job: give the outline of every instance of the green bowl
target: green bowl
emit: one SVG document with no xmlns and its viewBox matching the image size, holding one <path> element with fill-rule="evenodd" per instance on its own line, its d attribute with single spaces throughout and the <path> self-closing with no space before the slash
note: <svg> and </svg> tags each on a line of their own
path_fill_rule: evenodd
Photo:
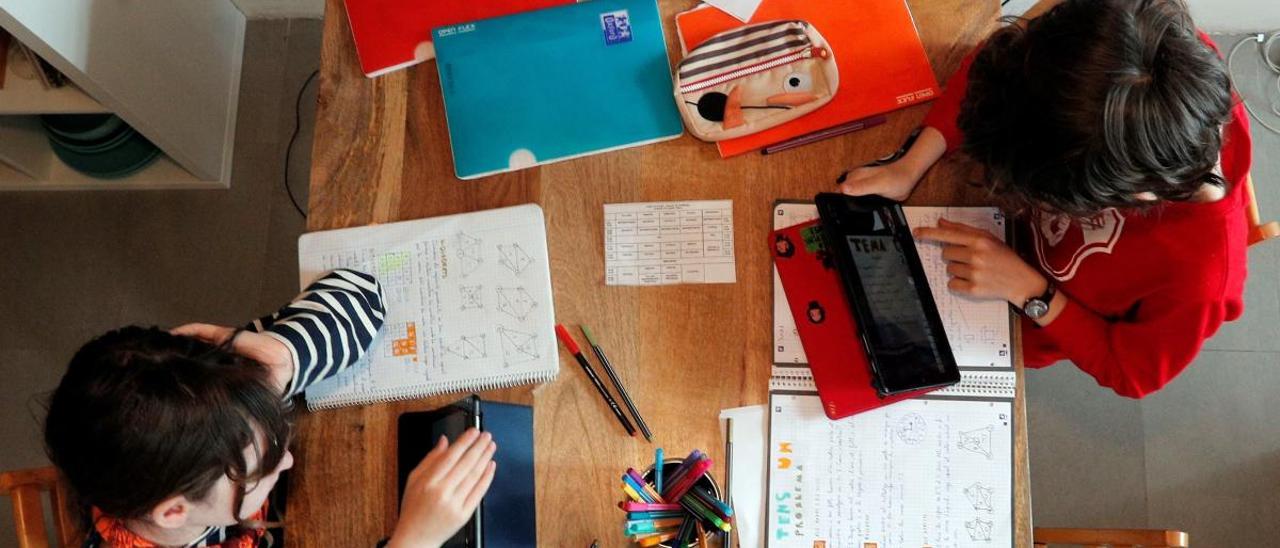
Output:
<svg viewBox="0 0 1280 548">
<path fill-rule="evenodd" d="M 45 115 L 41 117 L 42 123 L 47 131 L 60 137 L 69 143 L 97 141 L 117 132 L 122 127 L 128 127 L 116 114 L 64 114 L 62 115 Z"/>
<path fill-rule="evenodd" d="M 120 144 L 102 152 L 88 153 L 71 149 L 51 137 L 50 143 L 56 156 L 74 170 L 96 178 L 109 179 L 121 178 L 134 174 L 152 163 L 160 154 L 159 149 L 136 131 L 131 131 L 129 137 Z"/>
</svg>

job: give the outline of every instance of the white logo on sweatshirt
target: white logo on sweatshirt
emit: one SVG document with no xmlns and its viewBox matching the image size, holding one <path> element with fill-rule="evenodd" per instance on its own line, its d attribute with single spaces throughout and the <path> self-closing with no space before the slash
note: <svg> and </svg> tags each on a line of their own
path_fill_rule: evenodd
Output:
<svg viewBox="0 0 1280 548">
<path fill-rule="evenodd" d="M 1108 208 L 1085 223 L 1073 221 L 1068 217 L 1060 215 L 1041 215 L 1031 224 L 1035 235 L 1035 250 L 1042 269 L 1060 282 L 1068 281 L 1074 277 L 1085 258 L 1096 253 L 1110 254 L 1120 238 L 1126 219 L 1114 208 Z M 1055 248 L 1059 246 L 1074 246 L 1074 251 L 1070 253 Z"/>
</svg>

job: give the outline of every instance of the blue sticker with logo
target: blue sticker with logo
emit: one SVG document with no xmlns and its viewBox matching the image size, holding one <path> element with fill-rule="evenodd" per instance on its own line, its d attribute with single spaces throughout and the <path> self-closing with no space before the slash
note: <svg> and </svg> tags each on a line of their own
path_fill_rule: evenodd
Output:
<svg viewBox="0 0 1280 548">
<path fill-rule="evenodd" d="M 601 23 L 606 45 L 610 46 L 632 41 L 632 31 L 627 10 L 620 10 L 617 11 L 600 14 Z"/>
</svg>

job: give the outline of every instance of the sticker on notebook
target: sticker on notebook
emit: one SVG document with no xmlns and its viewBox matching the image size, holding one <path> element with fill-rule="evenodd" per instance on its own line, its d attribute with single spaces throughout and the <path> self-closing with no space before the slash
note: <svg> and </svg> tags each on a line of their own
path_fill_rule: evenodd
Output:
<svg viewBox="0 0 1280 548">
<path fill-rule="evenodd" d="M 604 13 L 600 15 L 602 28 L 606 45 L 610 46 L 632 41 L 632 31 L 627 10 L 619 10 L 612 12 Z"/>
</svg>

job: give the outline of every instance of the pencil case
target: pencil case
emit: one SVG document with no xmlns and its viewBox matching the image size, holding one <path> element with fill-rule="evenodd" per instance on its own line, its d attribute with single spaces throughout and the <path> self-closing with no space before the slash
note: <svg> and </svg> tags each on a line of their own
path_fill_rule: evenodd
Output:
<svg viewBox="0 0 1280 548">
<path fill-rule="evenodd" d="M 827 104 L 834 96 L 839 85 L 839 73 L 833 54 L 824 38 L 813 25 L 800 19 L 759 23 L 737 28 L 714 35 L 689 52 L 677 67 L 675 96 L 687 128 L 696 138 L 714 142 L 753 134 L 801 117 Z"/>
</svg>

